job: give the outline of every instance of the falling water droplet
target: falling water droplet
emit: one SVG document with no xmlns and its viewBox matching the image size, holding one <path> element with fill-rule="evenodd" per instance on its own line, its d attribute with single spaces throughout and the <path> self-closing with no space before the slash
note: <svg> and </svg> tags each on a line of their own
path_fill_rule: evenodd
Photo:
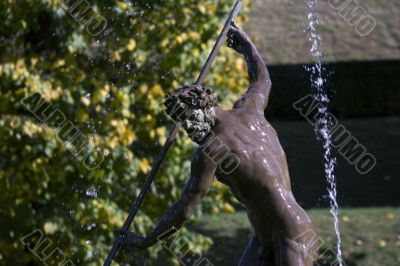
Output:
<svg viewBox="0 0 400 266">
<path fill-rule="evenodd" d="M 96 188 L 92 187 L 90 187 L 86 190 L 86 194 L 88 197 L 95 198 L 98 196 L 98 192 L 97 192 Z"/>
</svg>

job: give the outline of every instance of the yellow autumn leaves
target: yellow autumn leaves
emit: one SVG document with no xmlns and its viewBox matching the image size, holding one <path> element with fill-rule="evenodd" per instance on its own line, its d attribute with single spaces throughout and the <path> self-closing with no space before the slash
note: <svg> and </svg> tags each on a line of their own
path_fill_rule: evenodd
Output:
<svg viewBox="0 0 400 266">
<path fill-rule="evenodd" d="M 27 67 L 24 60 L 23 59 L 19 59 L 14 62 L 10 62 L 3 64 L 0 65 L 0 76 L 4 74 L 7 75 L 11 76 L 14 81 L 18 80 L 22 78 L 26 78 L 30 75 L 29 74 Z"/>
<path fill-rule="evenodd" d="M 115 148 L 119 145 L 125 146 L 129 146 L 135 139 L 136 141 L 136 135 L 134 131 L 130 126 L 128 120 L 126 119 L 120 120 L 114 119 L 110 121 L 110 125 L 114 128 L 113 133 L 112 133 L 107 136 L 105 142 L 106 140 L 107 145 L 110 149 L 114 149 Z"/>
<path fill-rule="evenodd" d="M 130 39 L 126 47 L 127 50 L 131 52 L 135 50 L 134 49 L 136 48 L 136 41 L 134 39 Z"/>
<path fill-rule="evenodd" d="M 133 39 L 129 39 L 129 40 L 125 47 L 125 50 L 131 53 L 134 52 L 137 45 L 136 41 Z M 111 57 L 111 61 L 113 62 L 117 62 L 121 61 L 122 57 L 121 56 L 121 52 L 125 51 L 121 49 L 122 50 L 117 50 L 112 53 Z"/>
<path fill-rule="evenodd" d="M 82 30 L 81 25 L 66 13 L 60 11 L 61 0 L 46 1 L 28 1 L 22 5 L 19 1 L 13 1 L 3 24 L 4 41 L 15 40 L 18 50 L 6 43 L 0 66 L 2 110 L 0 133 L 5 137 L 0 146 L 1 152 L 8 155 L 0 176 L 6 180 L 14 180 L 7 184 L 7 189 L 2 197 L 15 199 L 15 205 L 27 207 L 2 206 L 1 211 L 22 219 L 35 213 L 36 218 L 19 228 L 13 228 L 12 223 L 4 223 L 5 230 L 14 231 L 16 242 L 5 244 L 9 254 L 19 254 L 11 248 L 20 245 L 20 234 L 38 227 L 48 234 L 56 233 L 64 243 L 73 243 L 62 247 L 64 251 L 86 265 L 100 265 L 99 258 L 104 258 L 113 229 L 120 227 L 126 215 L 126 208 L 142 183 L 168 133 L 167 128 L 170 124 L 163 112 L 163 98 L 183 85 L 193 83 L 207 56 L 232 5 L 232 1 L 185 1 L 157 3 L 153 2 L 97 1 L 96 8 L 108 21 L 107 34 L 94 37 Z M 137 233 L 144 234 L 167 206 L 177 199 L 190 173 L 190 160 L 194 147 L 190 139 L 182 133 L 169 154 L 168 163 L 164 164 L 158 176 L 159 182 L 151 198 L 153 204 L 143 205 L 133 225 Z M 99 168 L 88 173 L 79 161 L 66 151 L 65 146 L 57 140 L 55 129 L 38 121 L 35 116 L 21 106 L 22 99 L 37 92 L 63 112 L 68 120 L 83 134 L 91 147 L 99 147 L 105 158 Z M 231 50 L 223 48 L 220 52 L 204 85 L 214 88 L 222 100 L 231 103 L 232 91 L 237 92 L 244 88 L 245 66 Z M 205 200 L 213 200 L 216 208 L 204 205 L 204 209 L 214 213 L 235 211 L 230 204 L 228 190 L 216 188 Z M 91 245 L 86 244 L 88 232 L 75 229 L 76 224 L 85 228 L 93 223 L 97 224 L 96 233 L 98 240 Z M 206 238 L 187 232 L 198 248 L 206 248 Z M 88 185 L 95 185 L 99 190 L 98 198 L 87 198 L 84 193 Z M 32 208 L 30 204 L 33 196 L 41 199 L 42 209 Z M 66 209 L 70 215 L 55 217 L 46 210 L 53 209 L 63 213 Z M 53 23 L 43 24 L 39 17 L 47 14 Z M 7 265 L 14 265 L 12 256 L 5 254 L 4 260 Z M 59 189 L 71 193 L 64 196 Z M 78 190 L 70 190 L 72 184 Z M 94 249 L 98 255 L 93 257 Z M 157 250 L 151 256 L 156 257 Z"/>
</svg>

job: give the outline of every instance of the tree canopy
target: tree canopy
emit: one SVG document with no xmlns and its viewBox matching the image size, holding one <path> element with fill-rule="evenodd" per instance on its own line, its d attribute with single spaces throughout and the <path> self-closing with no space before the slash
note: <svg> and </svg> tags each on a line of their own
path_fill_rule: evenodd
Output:
<svg viewBox="0 0 400 266">
<path fill-rule="evenodd" d="M 77 265 L 99 265 L 104 259 L 114 239 L 114 230 L 122 226 L 130 206 L 138 194 L 141 186 L 168 133 L 168 128 L 172 123 L 163 112 L 163 98 L 183 85 L 194 82 L 233 4 L 229 0 L 115 1 L 6 0 L 0 2 L 0 92 L 0 180 L 2 191 L 0 195 L 0 265 L 22 265 L 39 261 L 21 239 L 38 229 L 52 242 L 52 247 L 60 249 L 65 256 Z M 178 199 L 190 172 L 190 161 L 194 146 L 184 133 L 180 132 L 175 145 L 171 149 L 130 230 L 144 236 L 168 207 Z M 246 71 L 244 61 L 225 46 L 220 52 L 204 85 L 214 88 L 223 107 L 229 107 L 246 86 Z M 85 140 L 85 151 L 100 159 L 79 156 L 72 140 L 61 137 L 67 130 L 58 128 L 60 121 L 50 121 L 49 117 L 39 117 L 30 109 L 38 100 L 51 105 L 53 115 L 57 114 Z M 198 214 L 204 212 L 235 211 L 228 201 L 230 195 L 226 187 L 216 184 L 198 210 Z M 210 246 L 212 240 L 183 228 L 180 233 L 186 234 L 195 249 L 202 250 Z M 148 249 L 146 256 L 154 260 L 164 248 L 160 244 Z M 117 261 L 133 261 L 120 254 Z M 238 20 L 244 22 L 243 14 Z"/>
</svg>

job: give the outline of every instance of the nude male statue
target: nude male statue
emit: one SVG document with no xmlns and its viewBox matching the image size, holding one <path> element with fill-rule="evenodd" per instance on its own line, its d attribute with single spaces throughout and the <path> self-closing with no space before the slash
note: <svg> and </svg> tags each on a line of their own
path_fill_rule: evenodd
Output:
<svg viewBox="0 0 400 266">
<path fill-rule="evenodd" d="M 230 29 L 227 42 L 228 46 L 244 56 L 247 63 L 250 83 L 248 90 L 234 105 L 233 110 L 223 110 L 219 108 L 212 90 L 197 86 L 185 86 L 166 99 L 167 112 L 173 119 L 182 121 L 185 129 L 194 142 L 200 144 L 192 158 L 191 176 L 180 199 L 160 220 L 157 225 L 145 238 L 127 231 L 123 241 L 125 247 L 145 248 L 155 244 L 160 236 L 172 228 L 179 228 L 190 218 L 196 207 L 209 190 L 215 175 L 217 180 L 227 185 L 240 202 L 246 207 L 249 220 L 255 233 L 240 259 L 239 266 L 261 266 L 268 265 L 313 266 L 313 255 L 316 251 L 315 238 L 303 238 L 298 236 L 310 231 L 315 235 L 312 223 L 305 211 L 298 205 L 292 193 L 286 158 L 275 131 L 264 116 L 271 88 L 271 83 L 268 71 L 264 62 L 248 36 L 237 24 L 233 23 Z M 222 140 L 240 162 L 232 171 L 223 171 L 211 158 L 218 157 L 220 142 L 206 142 L 211 135 Z M 186 116 L 177 117 L 171 110 L 178 105 L 185 109 Z"/>
</svg>

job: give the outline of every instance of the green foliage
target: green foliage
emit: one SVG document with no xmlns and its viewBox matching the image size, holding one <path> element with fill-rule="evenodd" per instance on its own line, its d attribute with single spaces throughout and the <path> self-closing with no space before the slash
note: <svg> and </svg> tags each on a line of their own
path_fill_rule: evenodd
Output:
<svg viewBox="0 0 400 266">
<path fill-rule="evenodd" d="M 121 227 L 131 203 L 135 200 L 141 185 L 168 133 L 167 127 L 172 124 L 163 113 L 162 101 L 166 93 L 171 93 L 181 85 L 193 82 L 206 58 L 233 3 L 227 0 L 197 1 L 193 0 L 155 1 L 89 1 L 92 10 L 107 19 L 107 27 L 100 35 L 93 36 L 63 8 L 61 0 L 6 0 L 0 2 L 0 89 L 1 93 L 0 118 L 0 246 L 0 265 L 28 264 L 39 260 L 21 244 L 21 238 L 37 229 L 42 230 L 64 254 L 78 265 L 99 265 L 105 257 L 114 239 L 113 230 Z M 165 161 L 131 229 L 142 235 L 150 230 L 160 215 L 176 200 L 189 176 L 191 154 L 195 145 L 181 132 Z M 40 121 L 22 105 L 21 100 L 37 92 L 65 115 L 89 140 L 91 145 L 100 148 L 105 157 L 99 168 L 89 171 L 66 147 L 66 143 L 59 141 L 54 127 Z M 220 52 L 206 83 L 217 91 L 223 107 L 228 107 L 246 86 L 244 61 L 224 47 Z M 230 196 L 226 188 L 216 185 L 197 212 L 234 211 L 229 204 L 224 203 Z M 210 246 L 211 240 L 198 234 L 184 231 L 200 250 Z M 148 250 L 147 258 L 156 258 L 163 247 L 158 245 Z M 89 195 L 86 190 L 95 188 L 97 196 Z M 117 260 L 123 261 L 124 257 L 120 255 Z"/>
</svg>

